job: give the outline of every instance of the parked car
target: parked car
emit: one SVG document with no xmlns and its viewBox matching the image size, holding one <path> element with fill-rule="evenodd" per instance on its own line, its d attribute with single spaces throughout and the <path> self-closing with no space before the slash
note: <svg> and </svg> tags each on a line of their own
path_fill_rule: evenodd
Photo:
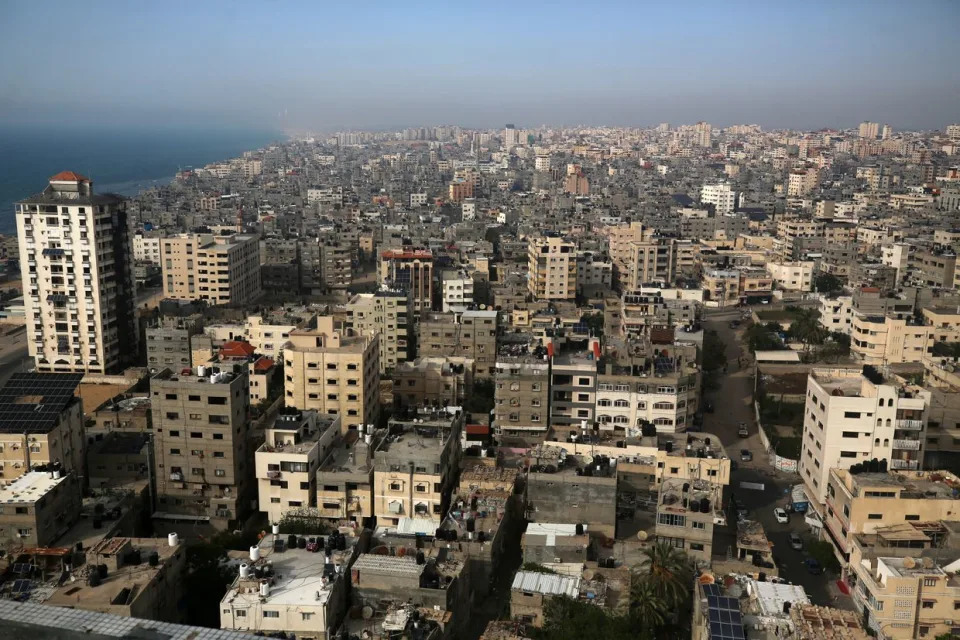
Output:
<svg viewBox="0 0 960 640">
<path fill-rule="evenodd" d="M 738 437 L 749 437 L 749 431 L 746 422 L 740 422 L 738 428 Z"/>
<path fill-rule="evenodd" d="M 812 558 L 808 558 L 805 563 L 809 573 L 815 575 L 819 575 L 824 573 L 824 568 L 816 559 Z"/>
<path fill-rule="evenodd" d="M 746 449 L 742 449 L 740 452 L 740 457 L 741 461 L 746 462 L 751 462 L 753 459 L 752 453 Z"/>
<path fill-rule="evenodd" d="M 707 401 L 703 403 L 703 405 L 704 410 L 708 413 L 713 413 L 714 411 L 714 406 L 712 402 L 708 401 Z"/>
<path fill-rule="evenodd" d="M 779 507 L 774 509 L 774 514 L 776 519 L 778 523 L 783 524 L 787 524 L 789 521 L 789 517 L 785 510 Z"/>
<path fill-rule="evenodd" d="M 795 533 L 791 533 L 789 537 L 790 545 L 794 550 L 801 551 L 803 548 L 803 543 L 802 539 L 799 535 Z"/>
</svg>

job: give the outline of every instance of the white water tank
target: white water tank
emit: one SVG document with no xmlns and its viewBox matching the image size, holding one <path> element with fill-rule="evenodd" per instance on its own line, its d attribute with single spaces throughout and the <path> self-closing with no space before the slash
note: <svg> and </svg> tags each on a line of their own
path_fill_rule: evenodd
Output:
<svg viewBox="0 0 960 640">
<path fill-rule="evenodd" d="M 53 471 L 53 479 L 59 479 L 61 476 L 61 471 L 58 469 L 57 469 Z"/>
<path fill-rule="evenodd" d="M 249 549 L 250 559 L 253 563 L 260 559 L 260 550 L 258 546 L 251 546 Z"/>
<path fill-rule="evenodd" d="M 272 534 L 275 535 L 279 535 L 280 531 L 280 527 L 279 524 L 273 524 L 272 527 Z"/>
<path fill-rule="evenodd" d="M 265 598 L 269 596 L 270 592 L 270 585 L 268 581 L 264 581 L 260 583 L 260 596 Z"/>
<path fill-rule="evenodd" d="M 206 373 L 206 367 L 202 365 L 197 366 L 197 376 L 200 377 L 204 377 Z"/>
<path fill-rule="evenodd" d="M 372 442 L 373 436 L 371 433 L 367 433 L 364 437 L 364 440 L 365 444 L 370 445 Z"/>
<path fill-rule="evenodd" d="M 246 579 L 250 577 L 251 570 L 250 569 L 250 565 L 246 563 L 242 563 L 239 568 L 239 574 L 241 579 Z"/>
<path fill-rule="evenodd" d="M 174 532 L 168 534 L 168 545 L 171 547 L 176 547 L 179 543 L 179 539 L 178 534 Z"/>
</svg>

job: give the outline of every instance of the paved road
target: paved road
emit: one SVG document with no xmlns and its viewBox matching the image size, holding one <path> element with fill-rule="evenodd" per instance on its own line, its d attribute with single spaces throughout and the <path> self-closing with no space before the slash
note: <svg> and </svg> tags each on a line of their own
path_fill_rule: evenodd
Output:
<svg viewBox="0 0 960 640">
<path fill-rule="evenodd" d="M 719 311 L 708 315 L 705 328 L 715 330 L 726 346 L 728 373 L 720 377 L 720 388 L 706 396 L 714 404 L 714 412 L 704 415 L 704 430 L 718 436 L 731 457 L 738 465 L 731 478 L 731 494 L 750 511 L 750 518 L 761 523 L 774 547 L 774 553 L 782 577 L 803 586 L 813 603 L 851 608 L 848 598 L 840 598 L 835 602 L 831 601 L 836 591 L 832 578 L 824 575 L 815 576 L 808 573 L 803 563 L 806 554 L 792 549 L 789 544 L 789 534 L 795 531 L 809 540 L 809 529 L 800 514 L 791 514 L 789 525 L 778 524 L 773 514 L 774 507 L 785 505 L 789 488 L 800 480 L 797 475 L 778 472 L 774 469 L 759 437 L 752 403 L 753 391 L 753 376 L 752 361 L 747 353 L 742 350 L 740 340 L 741 331 L 731 329 L 728 322 L 739 317 L 739 311 Z M 740 488 L 740 482 L 763 483 L 765 489 L 761 491 Z M 750 434 L 747 438 L 738 438 L 737 429 L 740 422 L 747 422 Z M 749 450 L 753 456 L 753 462 L 740 461 L 742 448 Z M 732 525 L 726 538 L 731 542 L 735 531 Z M 742 366 L 737 365 L 738 356 L 742 359 Z"/>
</svg>

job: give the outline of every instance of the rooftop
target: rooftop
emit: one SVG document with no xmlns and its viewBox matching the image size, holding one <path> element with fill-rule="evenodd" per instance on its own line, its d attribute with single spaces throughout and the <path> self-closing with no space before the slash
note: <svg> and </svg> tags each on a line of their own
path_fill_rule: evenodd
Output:
<svg viewBox="0 0 960 640">
<path fill-rule="evenodd" d="M 75 401 L 75 394 L 84 374 L 46 373 L 14 373 L 0 391 L 0 433 L 47 433 L 59 424 L 60 414 Z"/>
<path fill-rule="evenodd" d="M 400 557 L 396 556 L 389 556 L 367 553 L 361 555 L 352 566 L 352 570 L 380 575 L 419 577 L 423 572 L 425 565 L 417 563 L 415 557 L 407 556 Z"/>
<path fill-rule="evenodd" d="M 32 504 L 44 496 L 55 487 L 66 480 L 67 476 L 59 473 L 54 473 L 43 471 L 31 471 L 21 476 L 5 487 L 0 488 L 0 503 L 13 504 Z"/>
<path fill-rule="evenodd" d="M 515 574 L 512 586 L 512 590 L 550 595 L 563 595 L 573 598 L 578 598 L 581 578 L 527 571 L 519 571 Z"/>
<path fill-rule="evenodd" d="M 854 495 L 859 495 L 863 492 L 878 488 L 899 489 L 899 499 L 924 499 L 955 500 L 960 499 L 960 478 L 947 471 L 913 471 L 905 470 L 893 472 L 870 472 L 851 474 L 849 470 L 832 469 L 831 473 L 837 475 L 846 486 L 850 487 Z"/>
<path fill-rule="evenodd" d="M 532 536 L 545 536 L 544 545 L 550 547 L 556 546 L 556 537 L 566 537 L 585 536 L 588 531 L 588 525 L 582 524 L 582 534 L 577 533 L 578 524 L 547 523 L 529 522 L 523 537 Z M 588 541 L 584 539 L 584 545 Z"/>
</svg>

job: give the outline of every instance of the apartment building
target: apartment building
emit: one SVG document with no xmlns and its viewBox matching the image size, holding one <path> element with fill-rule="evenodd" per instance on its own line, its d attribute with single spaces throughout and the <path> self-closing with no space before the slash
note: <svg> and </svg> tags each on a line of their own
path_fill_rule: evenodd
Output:
<svg viewBox="0 0 960 640">
<path fill-rule="evenodd" d="M 381 252 L 378 274 L 378 284 L 392 289 L 410 291 L 413 314 L 417 317 L 432 308 L 433 286 L 433 254 L 427 249 L 391 249 Z"/>
<path fill-rule="evenodd" d="M 451 202 L 456 203 L 462 202 L 467 199 L 473 198 L 475 194 L 475 184 L 471 181 L 461 179 L 452 181 L 448 186 L 448 198 Z"/>
<path fill-rule="evenodd" d="M 151 410 L 154 435 L 154 476 L 156 480 L 157 506 L 154 520 L 170 525 L 185 521 L 206 524 L 216 529 L 225 529 L 245 519 L 253 492 L 248 446 L 249 410 L 247 375 L 198 370 L 185 373 L 164 369 L 150 379 Z"/>
<path fill-rule="evenodd" d="M 374 450 L 373 512 L 379 524 L 400 525 L 404 519 L 431 520 L 434 528 L 442 522 L 448 509 L 451 493 L 457 482 L 461 449 L 461 432 L 464 422 L 464 414 L 458 414 L 423 422 L 403 421 L 391 421 L 388 434 Z"/>
<path fill-rule="evenodd" d="M 317 491 L 316 476 L 320 462 L 328 456 L 340 434 L 341 416 L 322 415 L 313 410 L 281 409 L 271 426 L 265 429 L 264 442 L 255 452 L 255 471 L 258 487 L 258 503 L 261 511 L 267 514 L 270 522 L 279 523 L 289 511 L 317 508 Z"/>
<path fill-rule="evenodd" d="M 286 406 L 305 410 L 313 409 L 323 413 L 343 416 L 341 427 L 345 431 L 358 429 L 361 424 L 376 424 L 379 413 L 379 340 L 373 335 L 344 335 L 334 330 L 332 317 L 319 317 L 316 329 L 299 329 L 292 332 L 283 352 L 285 382 L 284 389 Z"/>
<path fill-rule="evenodd" d="M 133 235 L 133 257 L 134 261 L 149 262 L 157 265 L 161 265 L 161 259 L 160 236 L 152 235 L 146 235 L 142 232 L 138 232 Z"/>
<path fill-rule="evenodd" d="M 915 471 L 900 469 L 895 471 L 865 472 L 852 469 L 830 469 L 826 497 L 825 538 L 831 542 L 838 559 L 847 572 L 854 572 L 854 566 L 850 564 L 855 536 L 876 533 L 879 529 L 895 525 L 960 520 L 957 513 L 960 478 L 947 471 Z"/>
<path fill-rule="evenodd" d="M 851 352 L 867 364 L 878 365 L 911 362 L 919 362 L 932 351 L 935 342 L 960 342 L 960 329 L 956 322 L 957 315 L 952 312 L 945 317 L 951 317 L 955 320 L 934 324 L 929 315 L 929 310 L 924 310 L 924 320 L 917 321 L 913 316 L 904 317 L 867 315 L 855 312 L 852 319 Z"/>
<path fill-rule="evenodd" d="M 576 285 L 577 293 L 581 295 L 591 295 L 599 291 L 607 291 L 611 288 L 613 280 L 613 265 L 607 256 L 591 251 L 580 251 L 577 256 L 577 276 Z"/>
<path fill-rule="evenodd" d="M 615 280 L 622 280 L 629 271 L 629 266 L 632 262 L 630 245 L 635 242 L 641 242 L 651 233 L 645 230 L 642 222 L 632 222 L 626 225 L 622 225 L 605 227 L 602 232 L 607 239 L 611 259 L 613 263 Z"/>
<path fill-rule="evenodd" d="M 428 313 L 420 317 L 419 329 L 418 352 L 422 357 L 448 356 L 465 358 L 473 360 L 476 378 L 490 378 L 494 377 L 497 345 L 498 312 L 493 310 L 472 310 L 459 313 Z"/>
<path fill-rule="evenodd" d="M 412 330 L 413 324 L 413 308 L 409 291 L 396 291 L 382 290 L 372 294 L 356 294 L 346 306 L 347 316 L 346 327 L 358 335 L 378 335 L 379 345 L 379 363 L 381 375 L 385 375 L 412 356 L 414 347 Z"/>
<path fill-rule="evenodd" d="M 941 251 L 917 250 L 912 261 L 915 269 L 912 275 L 914 280 L 921 286 L 950 289 L 954 287 L 957 258 L 951 251 Z"/>
<path fill-rule="evenodd" d="M 716 303 L 718 307 L 735 306 L 740 303 L 740 272 L 733 270 L 710 270 L 703 275 L 703 287 L 707 301 Z"/>
<path fill-rule="evenodd" d="M 85 480 L 85 446 L 82 403 L 75 393 L 83 374 L 14 373 L 0 391 L 0 486 L 9 484 L 35 467 L 45 465 L 58 465 L 66 473 L 73 473 L 81 485 Z"/>
<path fill-rule="evenodd" d="M 472 276 L 461 270 L 443 270 L 440 277 L 442 311 L 446 313 L 452 311 L 462 311 L 473 304 L 474 281 Z"/>
<path fill-rule="evenodd" d="M 650 282 L 672 283 L 684 268 L 690 269 L 695 261 L 695 255 L 691 252 L 694 246 L 693 242 L 672 238 L 657 238 L 629 243 L 625 267 L 619 275 L 619 284 L 622 290 L 635 290 Z"/>
<path fill-rule="evenodd" d="M 28 351 L 38 372 L 116 373 L 134 362 L 138 352 L 139 337 L 134 316 L 136 295 L 131 244 L 125 200 L 115 195 L 95 195 L 92 180 L 73 172 L 65 171 L 51 177 L 44 191 L 15 205 L 20 261 L 22 271 L 24 311 Z"/>
<path fill-rule="evenodd" d="M 528 291 L 539 300 L 574 300 L 577 289 L 577 256 L 576 245 L 559 237 L 540 237 L 528 239 Z"/>
<path fill-rule="evenodd" d="M 839 332 L 847 335 L 851 335 L 853 318 L 853 300 L 851 296 L 839 296 L 835 298 L 822 297 L 819 301 L 819 310 L 820 316 L 818 320 L 821 325 L 827 330 L 833 332 Z"/>
<path fill-rule="evenodd" d="M 655 532 L 658 542 L 664 542 L 675 548 L 682 550 L 699 565 L 709 566 L 712 560 L 714 527 L 716 522 L 726 522 L 722 500 L 723 486 L 704 480 L 696 480 L 690 482 L 677 478 L 673 478 L 664 481 L 660 486 L 658 498 Z"/>
<path fill-rule="evenodd" d="M 206 300 L 212 305 L 244 305 L 255 301 L 262 294 L 259 243 L 256 236 L 244 235 L 218 236 L 210 234 L 181 234 L 161 240 L 164 296 L 177 299 Z"/>
<path fill-rule="evenodd" d="M 827 501 L 827 486 L 830 469 L 846 469 L 875 459 L 885 461 L 890 469 L 919 469 L 923 458 L 923 446 L 931 393 L 921 387 L 872 374 L 870 379 L 861 371 L 853 369 L 815 369 L 809 374 L 806 394 L 801 454 L 798 469 L 811 505 L 821 517 L 825 512 L 824 505 Z"/>
<path fill-rule="evenodd" d="M 563 439 L 580 435 L 584 424 L 592 427 L 595 418 L 597 382 L 597 361 L 588 354 L 571 353 L 555 355 L 551 361 L 550 382 L 550 429 L 558 437 Z"/>
<path fill-rule="evenodd" d="M 668 370 L 656 368 L 655 363 L 651 362 L 649 367 L 632 367 L 609 364 L 597 377 L 596 407 L 596 420 L 602 433 L 606 432 L 619 437 L 638 437 L 642 434 L 644 425 L 653 425 L 659 433 L 680 433 L 691 427 L 699 405 L 699 372 L 692 360 L 688 364 L 676 363 Z"/>
<path fill-rule="evenodd" d="M 549 417 L 550 403 L 550 365 L 545 349 L 540 353 L 512 353 L 505 347 L 496 360 L 496 369 L 494 399 L 494 427 L 501 438 L 536 443 L 544 440 L 550 425 Z"/>
<path fill-rule="evenodd" d="M 349 432 L 335 442 L 326 457 L 322 459 L 316 474 L 317 496 L 317 512 L 319 516 L 336 522 L 347 521 L 358 523 L 369 523 L 374 516 L 374 475 L 374 453 L 385 436 L 383 431 L 375 432 L 373 425 L 363 425 L 359 431 Z"/>
<path fill-rule="evenodd" d="M 72 473 L 63 474 L 58 470 L 35 470 L 24 474 L 0 490 L 0 543 L 8 550 L 17 547 L 49 547 L 79 519 L 81 510 L 81 490 L 77 476 Z"/>
<path fill-rule="evenodd" d="M 771 262 L 766 264 L 766 269 L 774 283 L 782 289 L 793 291 L 812 291 L 817 263 L 813 261 L 798 261 L 796 262 Z"/>
<path fill-rule="evenodd" d="M 393 371 L 393 403 L 395 407 L 415 407 L 428 404 L 434 406 L 461 406 L 473 388 L 474 369 L 475 365 L 472 359 L 449 356 L 443 357 L 422 357 L 412 361 L 401 362 Z"/>
<path fill-rule="evenodd" d="M 182 317 L 167 317 L 161 318 L 158 326 L 147 328 L 145 332 L 147 359 L 147 367 L 154 369 L 169 368 L 173 371 L 193 366 L 192 359 L 191 338 L 201 332 L 203 320 L 201 316 Z"/>
<path fill-rule="evenodd" d="M 819 171 L 815 168 L 805 168 L 791 171 L 788 176 L 787 193 L 788 197 L 803 197 L 813 192 L 817 187 L 819 183 Z"/>
<path fill-rule="evenodd" d="M 700 195 L 700 201 L 702 205 L 713 205 L 716 216 L 720 216 L 733 213 L 737 205 L 738 196 L 737 192 L 732 189 L 728 183 L 723 182 L 703 185 Z"/>
<path fill-rule="evenodd" d="M 316 247 L 316 253 L 311 257 L 315 260 L 312 264 L 319 266 L 319 278 L 324 288 L 336 290 L 343 290 L 351 287 L 356 249 L 355 243 L 345 241 L 341 238 L 319 237 Z"/>
</svg>

